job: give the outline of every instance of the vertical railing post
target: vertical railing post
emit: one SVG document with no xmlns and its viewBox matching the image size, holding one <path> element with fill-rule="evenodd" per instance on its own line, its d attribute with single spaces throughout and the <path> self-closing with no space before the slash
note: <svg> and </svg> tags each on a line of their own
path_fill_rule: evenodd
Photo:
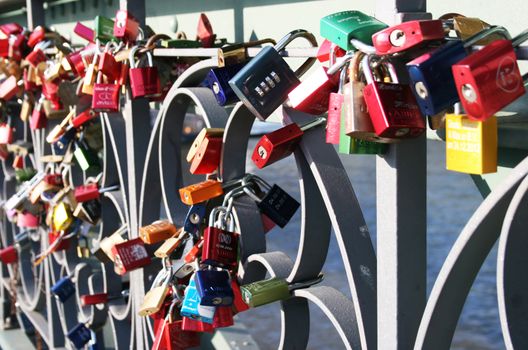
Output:
<svg viewBox="0 0 528 350">
<path fill-rule="evenodd" d="M 45 18 L 44 11 L 43 0 L 26 0 L 27 22 L 27 26 L 29 30 L 33 30 L 37 26 L 41 25 L 45 25 Z"/>
<path fill-rule="evenodd" d="M 378 279 L 377 288 L 378 306 L 377 310 L 378 320 L 378 349 L 411 349 L 414 344 L 417 332 L 426 302 L 426 233 L 427 229 L 426 196 L 426 137 L 423 135 L 419 138 L 392 145 L 386 155 L 377 157 L 377 272 Z M 376 17 L 387 24 L 392 25 L 408 20 L 428 18 L 425 0 L 377 0 L 376 9 Z"/>
</svg>

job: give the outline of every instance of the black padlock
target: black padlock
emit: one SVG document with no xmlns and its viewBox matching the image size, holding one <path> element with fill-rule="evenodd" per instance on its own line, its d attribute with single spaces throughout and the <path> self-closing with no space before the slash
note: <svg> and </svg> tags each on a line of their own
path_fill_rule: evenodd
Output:
<svg viewBox="0 0 528 350">
<path fill-rule="evenodd" d="M 299 76 L 308 70 L 315 63 L 316 58 L 310 58 L 299 68 L 294 72 L 280 55 L 279 51 L 283 50 L 290 42 L 299 37 L 302 37 L 308 40 L 313 47 L 318 46 L 314 35 L 302 29 L 298 29 L 289 33 L 284 37 L 273 47 L 268 46 L 264 48 L 229 81 L 229 84 L 237 96 L 256 117 L 261 120 L 265 120 L 288 98 L 288 93 L 300 83 Z"/>
<path fill-rule="evenodd" d="M 101 204 L 98 199 L 95 199 L 84 202 L 79 202 L 73 213 L 74 216 L 90 224 L 94 225 L 98 222 L 101 217 Z"/>
</svg>

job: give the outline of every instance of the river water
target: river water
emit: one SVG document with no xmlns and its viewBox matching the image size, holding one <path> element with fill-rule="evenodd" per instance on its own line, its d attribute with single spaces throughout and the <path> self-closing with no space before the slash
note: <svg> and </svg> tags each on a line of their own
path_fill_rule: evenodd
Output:
<svg viewBox="0 0 528 350">
<path fill-rule="evenodd" d="M 427 248 L 428 252 L 428 294 L 431 290 L 435 279 L 452 245 L 467 222 L 483 199 L 469 176 L 445 170 L 445 157 L 444 142 L 428 141 L 428 200 L 427 204 L 428 216 Z M 455 334 L 452 345 L 452 349 L 504 349 L 499 322 L 496 295 L 496 246 L 482 268 L 466 303 Z M 376 220 L 375 157 L 342 155 L 341 159 L 346 169 L 360 203 L 375 246 Z M 276 349 L 279 342 L 280 332 L 280 313 L 279 302 L 248 311 L 238 316 L 251 333 L 262 349 Z M 262 170 L 256 169 L 252 162 L 248 161 L 248 172 L 256 173 L 272 183 L 277 183 L 296 198 L 300 199 L 299 192 L 297 170 L 293 156 Z M 309 349 L 344 349 L 339 336 L 323 313 L 315 307 L 310 306 L 311 322 Z M 300 226 L 300 210 L 284 229 L 277 228 L 267 234 L 268 244 L 268 251 L 283 251 L 294 260 L 298 250 Z M 332 234 L 328 257 L 323 270 L 325 277 L 323 284 L 334 287 L 350 297 L 344 269 L 335 238 Z M 251 154 L 257 139 L 251 139 L 247 155 Z"/>
</svg>

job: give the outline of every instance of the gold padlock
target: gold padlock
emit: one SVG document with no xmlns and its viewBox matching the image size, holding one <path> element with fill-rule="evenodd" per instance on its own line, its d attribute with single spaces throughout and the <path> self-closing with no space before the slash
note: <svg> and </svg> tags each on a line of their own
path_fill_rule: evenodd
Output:
<svg viewBox="0 0 528 350">
<path fill-rule="evenodd" d="M 187 233 L 183 231 L 183 228 L 180 228 L 177 233 L 177 236 L 171 237 L 165 240 L 165 241 L 154 253 L 155 256 L 159 258 L 165 258 L 169 257 L 171 253 L 180 247 Z"/>
<path fill-rule="evenodd" d="M 490 28 L 490 24 L 487 23 L 478 18 L 467 17 L 461 16 L 457 16 L 453 18 L 453 25 L 454 29 L 458 36 L 461 40 L 465 40 L 470 37 L 482 31 L 482 30 Z M 474 44 L 479 45 L 487 45 L 492 42 L 498 39 L 504 39 L 500 35 L 492 34 L 482 39 Z"/>
<path fill-rule="evenodd" d="M 59 202 L 53 209 L 53 216 L 52 220 L 54 229 L 60 231 L 67 230 L 73 222 L 73 217 L 71 209 L 69 205 L 64 202 Z"/>
<path fill-rule="evenodd" d="M 498 145 L 497 126 L 497 118 L 494 116 L 484 121 L 477 121 L 469 119 L 466 115 L 454 114 L 446 114 L 446 169 L 471 174 L 479 174 L 492 173 L 497 171 L 497 149 Z"/>
<path fill-rule="evenodd" d="M 32 113 L 34 105 L 33 97 L 27 94 L 26 95 L 23 101 L 21 106 L 20 117 L 22 121 L 27 122 Z"/>
<path fill-rule="evenodd" d="M 153 287 L 145 294 L 142 305 L 139 309 L 138 314 L 140 316 L 147 316 L 157 312 L 160 310 L 167 295 L 172 274 L 170 270 L 164 270 L 166 269 L 160 271 L 160 274 L 164 273 L 167 276 L 161 276 L 164 280 L 160 281 L 160 275 L 157 276 Z"/>
<path fill-rule="evenodd" d="M 95 85 L 98 70 L 97 67 L 97 63 L 99 55 L 95 53 L 92 63 L 89 64 L 86 70 L 83 82 L 82 91 L 82 93 L 86 94 L 93 95 L 94 83 Z"/>
</svg>

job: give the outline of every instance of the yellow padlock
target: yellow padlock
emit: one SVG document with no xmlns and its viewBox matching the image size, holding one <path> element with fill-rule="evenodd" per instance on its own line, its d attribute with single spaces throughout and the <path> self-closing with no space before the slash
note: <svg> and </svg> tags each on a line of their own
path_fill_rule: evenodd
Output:
<svg viewBox="0 0 528 350">
<path fill-rule="evenodd" d="M 61 202 L 55 206 L 53 210 L 53 227 L 58 231 L 62 231 L 68 229 L 73 222 L 73 217 L 71 209 L 69 205 L 63 202 Z"/>
<path fill-rule="evenodd" d="M 492 173 L 497 171 L 497 150 L 498 146 L 497 125 L 497 118 L 493 116 L 485 121 L 477 121 L 469 119 L 466 115 L 454 114 L 446 114 L 446 169 L 471 174 L 479 174 Z"/>
<path fill-rule="evenodd" d="M 97 73 L 98 69 L 97 62 L 99 55 L 95 53 L 92 63 L 89 64 L 86 70 L 83 83 L 82 89 L 82 93 L 86 94 L 93 95 L 93 91 L 96 80 Z"/>
</svg>

